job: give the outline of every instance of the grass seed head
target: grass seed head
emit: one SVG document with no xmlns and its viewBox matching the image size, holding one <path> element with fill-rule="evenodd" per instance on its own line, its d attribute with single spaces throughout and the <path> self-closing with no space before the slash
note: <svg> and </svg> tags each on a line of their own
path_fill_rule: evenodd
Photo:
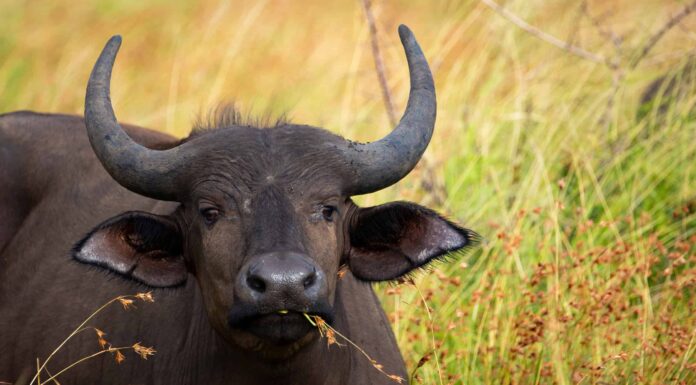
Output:
<svg viewBox="0 0 696 385">
<path fill-rule="evenodd" d="M 135 295 L 135 297 L 145 302 L 155 303 L 153 302 L 155 302 L 152 292 L 146 292 L 144 293 L 139 293 Z"/>
<path fill-rule="evenodd" d="M 115 353 L 115 357 L 114 357 L 117 364 L 121 364 L 125 359 L 125 356 L 119 351 L 121 350 L 116 350 Z"/>
<path fill-rule="evenodd" d="M 399 383 L 400 384 L 404 382 L 404 379 L 402 377 L 395 375 L 391 374 L 393 375 L 388 375 L 389 378 L 397 383 Z"/>
<path fill-rule="evenodd" d="M 134 302 L 132 299 L 124 298 L 119 298 L 118 300 L 121 304 L 123 306 L 124 310 L 128 310 L 132 308 L 135 308 Z"/>
<path fill-rule="evenodd" d="M 140 355 L 142 359 L 147 360 L 147 357 L 155 354 L 156 350 L 155 349 L 151 347 L 146 347 L 139 344 L 141 343 L 135 343 L 132 347 L 135 352 L 139 355 Z"/>
</svg>

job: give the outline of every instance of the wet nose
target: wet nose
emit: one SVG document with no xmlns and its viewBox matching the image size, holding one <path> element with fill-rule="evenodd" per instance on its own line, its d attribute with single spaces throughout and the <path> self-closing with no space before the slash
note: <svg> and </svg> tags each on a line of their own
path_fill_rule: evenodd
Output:
<svg viewBox="0 0 696 385">
<path fill-rule="evenodd" d="M 242 297 L 255 302 L 280 302 L 285 303 L 290 300 L 294 303 L 311 304 L 318 300 L 326 284 L 324 274 L 316 264 L 303 254 L 290 252 L 272 252 L 253 257 L 243 270 L 239 280 Z"/>
</svg>

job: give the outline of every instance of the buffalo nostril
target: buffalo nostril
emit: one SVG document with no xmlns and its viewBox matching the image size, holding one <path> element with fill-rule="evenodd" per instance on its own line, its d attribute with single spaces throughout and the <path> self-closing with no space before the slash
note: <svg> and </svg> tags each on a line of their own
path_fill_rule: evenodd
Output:
<svg viewBox="0 0 696 385">
<path fill-rule="evenodd" d="M 304 279 L 303 284 L 304 288 L 306 289 L 310 287 L 315 283 L 316 279 L 316 271 L 314 268 L 313 271 Z"/>
<path fill-rule="evenodd" d="M 260 278 L 256 276 L 252 275 L 247 277 L 247 285 L 253 290 L 257 292 L 261 293 L 265 292 L 266 288 L 266 285 L 264 281 Z"/>
</svg>

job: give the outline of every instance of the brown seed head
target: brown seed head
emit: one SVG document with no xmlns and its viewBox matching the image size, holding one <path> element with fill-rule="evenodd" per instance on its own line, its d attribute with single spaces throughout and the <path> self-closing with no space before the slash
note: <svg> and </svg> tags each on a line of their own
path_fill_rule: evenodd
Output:
<svg viewBox="0 0 696 385">
<path fill-rule="evenodd" d="M 118 298 L 119 301 L 122 305 L 125 310 L 129 310 L 131 308 L 135 308 L 133 300 L 125 298 Z"/>
<path fill-rule="evenodd" d="M 147 357 L 155 354 L 156 350 L 155 349 L 151 347 L 146 347 L 139 344 L 141 343 L 135 343 L 132 347 L 135 352 L 139 355 L 140 355 L 142 359 L 147 360 Z"/>
<path fill-rule="evenodd" d="M 153 297 L 152 292 L 146 292 L 144 293 L 139 293 L 134 296 L 139 299 L 140 299 L 145 302 L 151 302 L 151 303 L 155 302 Z"/>
</svg>

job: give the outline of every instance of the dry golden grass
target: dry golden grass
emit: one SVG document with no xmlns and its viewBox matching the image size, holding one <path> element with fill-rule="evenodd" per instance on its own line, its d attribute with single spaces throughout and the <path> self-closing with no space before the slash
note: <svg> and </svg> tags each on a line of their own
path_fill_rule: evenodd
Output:
<svg viewBox="0 0 696 385">
<path fill-rule="evenodd" d="M 114 298 L 106 302 L 93 312 L 79 325 L 46 357 L 42 359 L 37 357 L 36 364 L 36 372 L 29 382 L 28 380 L 29 385 L 37 385 L 53 383 L 56 385 L 60 385 L 58 380 L 59 376 L 75 367 L 93 359 L 104 355 L 111 354 L 117 364 L 122 363 L 126 358 L 123 351 L 131 350 L 145 360 L 150 356 L 154 355 L 157 351 L 152 347 L 147 347 L 138 342 L 125 346 L 113 346 L 106 338 L 107 333 L 102 330 L 88 324 L 105 309 L 116 303 L 120 303 L 125 311 L 135 307 L 134 303 L 136 299 L 148 303 L 156 302 L 151 292 L 143 292 L 132 295 L 122 295 Z M 86 331 L 94 331 L 97 337 L 97 342 L 100 348 L 93 353 L 78 359 L 65 367 L 52 373 L 48 369 L 47 365 L 54 356 L 61 353 L 61 349 L 77 335 Z M 23 379 L 17 380 L 17 385 L 24 385 Z"/>
<path fill-rule="evenodd" d="M 608 66 L 584 60 L 526 33 L 476 0 L 414 1 L 377 1 L 373 4 L 388 83 L 398 112 L 403 108 L 408 88 L 407 71 L 395 27 L 402 22 L 413 28 L 434 70 L 439 106 L 435 135 L 426 156 L 428 167 L 420 167 L 395 187 L 358 199 L 365 206 L 400 197 L 431 205 L 484 235 L 488 241 L 472 256 L 450 261 L 406 284 L 378 286 L 408 366 L 414 371 L 416 384 L 696 384 L 696 182 L 695 86 L 684 76 L 675 81 L 688 92 L 657 97 L 654 103 L 640 105 L 640 94 L 655 77 L 679 70 L 694 52 L 696 14 L 669 30 L 634 69 L 632 64 L 648 41 L 686 2 L 672 0 L 588 1 L 585 12 L 578 1 L 507 1 L 506 7 L 538 29 L 618 62 L 620 76 Z M 367 26 L 359 1 L 239 1 L 234 3 L 166 1 L 70 2 L 5 0 L 0 5 L 0 112 L 18 109 L 81 113 L 87 74 L 108 36 L 121 33 L 125 42 L 116 64 L 112 97 L 119 119 L 184 136 L 195 116 L 224 101 L 234 100 L 252 114 L 288 112 L 293 121 L 321 126 L 357 140 L 374 140 L 390 131 L 372 60 Z M 622 36 L 619 56 L 610 36 Z"/>
</svg>

